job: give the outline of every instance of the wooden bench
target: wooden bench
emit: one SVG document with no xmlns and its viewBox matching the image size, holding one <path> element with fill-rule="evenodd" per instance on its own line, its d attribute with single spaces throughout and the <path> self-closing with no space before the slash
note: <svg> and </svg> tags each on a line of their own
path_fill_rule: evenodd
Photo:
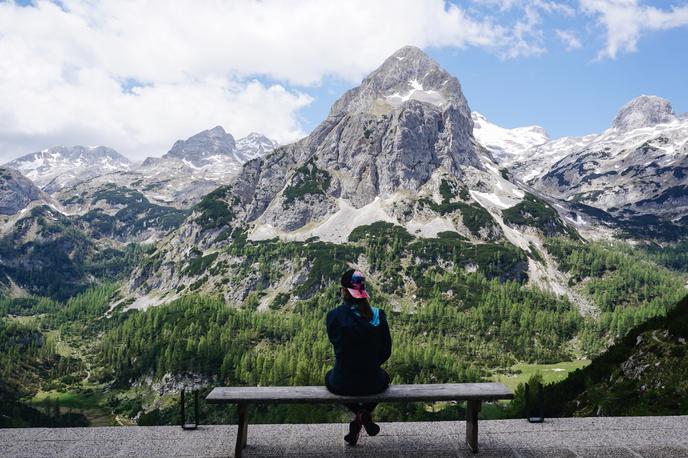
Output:
<svg viewBox="0 0 688 458">
<path fill-rule="evenodd" d="M 247 408 L 248 404 L 269 404 L 300 403 L 307 404 L 330 403 L 389 402 L 443 401 L 467 401 L 466 445 L 474 452 L 478 452 L 478 415 L 483 401 L 492 401 L 506 399 L 513 399 L 513 392 L 501 383 L 461 383 L 455 384 L 392 385 L 385 391 L 379 394 L 363 396 L 341 396 L 330 393 L 325 387 L 317 386 L 249 387 L 215 387 L 206 398 L 206 402 L 214 404 L 238 404 L 238 430 L 235 449 L 235 458 L 240 457 L 247 440 L 248 419 Z"/>
</svg>

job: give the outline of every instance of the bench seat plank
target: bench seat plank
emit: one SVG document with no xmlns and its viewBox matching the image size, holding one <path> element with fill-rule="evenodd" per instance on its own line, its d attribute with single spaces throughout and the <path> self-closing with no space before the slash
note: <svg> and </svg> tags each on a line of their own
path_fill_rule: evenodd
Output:
<svg viewBox="0 0 688 458">
<path fill-rule="evenodd" d="M 497 383 L 458 383 L 450 384 L 391 385 L 386 391 L 378 394 L 362 396 L 342 396 L 331 393 L 323 386 L 241 387 L 215 387 L 206 398 L 206 402 L 215 404 L 236 403 L 299 403 L 303 404 L 316 403 L 375 402 L 397 402 L 467 400 L 475 400 L 486 401 L 508 399 L 513 399 L 513 392 L 503 384 Z"/>
</svg>

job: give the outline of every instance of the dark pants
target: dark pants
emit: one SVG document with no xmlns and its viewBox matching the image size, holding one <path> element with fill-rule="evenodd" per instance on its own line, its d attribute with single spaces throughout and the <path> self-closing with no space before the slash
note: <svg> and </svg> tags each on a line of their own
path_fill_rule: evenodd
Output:
<svg viewBox="0 0 688 458">
<path fill-rule="evenodd" d="M 364 409 L 370 413 L 374 410 L 378 403 L 347 403 L 343 405 L 345 405 L 352 413 L 357 414 L 359 410 Z M 326 375 L 325 379 L 325 383 L 328 390 L 333 393 L 338 394 L 346 395 L 351 393 L 343 393 L 339 392 L 332 387 L 329 381 L 329 377 L 332 370 L 330 370 Z"/>
<path fill-rule="evenodd" d="M 344 404 L 349 410 L 355 414 L 357 414 L 359 410 L 364 409 L 370 413 L 374 410 L 377 405 L 377 403 L 346 403 L 348 404 Z"/>
</svg>

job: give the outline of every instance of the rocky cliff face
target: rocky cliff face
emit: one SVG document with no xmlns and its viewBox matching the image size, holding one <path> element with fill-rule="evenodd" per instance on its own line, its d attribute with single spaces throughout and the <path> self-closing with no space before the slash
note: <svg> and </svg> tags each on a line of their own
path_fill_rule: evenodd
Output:
<svg viewBox="0 0 688 458">
<path fill-rule="evenodd" d="M 3 166 L 0 170 L 0 215 L 14 215 L 25 209 L 30 202 L 44 199 L 46 196 L 28 179 L 18 171 Z"/>
</svg>

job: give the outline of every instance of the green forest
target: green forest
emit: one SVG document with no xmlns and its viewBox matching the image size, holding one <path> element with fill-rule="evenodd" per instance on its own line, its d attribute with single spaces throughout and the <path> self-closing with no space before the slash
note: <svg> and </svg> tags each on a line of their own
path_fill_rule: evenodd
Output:
<svg viewBox="0 0 688 458">
<path fill-rule="evenodd" d="M 593 359 L 635 327 L 653 317 L 662 317 L 684 296 L 688 260 L 680 247 L 665 250 L 622 243 L 585 242 L 564 236 L 548 238 L 546 248 L 569 278 L 570 286 L 593 304 L 599 313 L 582 317 L 575 303 L 526 285 L 523 275 L 527 254 L 508 244 L 471 245 L 456 234 L 443 233 L 437 239 L 419 239 L 385 223 L 356 228 L 346 244 L 335 245 L 322 242 L 234 241 L 225 250 L 245 260 L 244 269 L 256 269 L 267 278 L 279 275 L 271 261 L 283 257 L 306 258 L 311 266 L 310 277 L 289 295 L 279 294 L 265 311 L 256 309 L 263 290 L 250 295 L 242 304 L 229 304 L 221 297 L 197 293 L 193 288 L 180 292 L 180 299 L 144 311 L 110 309 L 121 296 L 121 283 L 100 283 L 64 301 L 38 296 L 0 299 L 0 399 L 3 405 L 0 426 L 46 426 L 124 424 L 173 424 L 178 422 L 178 390 L 153 386 L 162 379 L 201 381 L 203 395 L 214 385 L 320 385 L 334 358 L 324 327 L 326 313 L 339 304 L 337 280 L 350 261 L 364 255 L 379 281 L 370 285 L 373 303 L 386 311 L 391 327 L 394 352 L 385 366 L 394 383 L 425 383 L 487 381 L 497 376 L 516 376 L 518 364 L 543 365 Z M 297 406 L 257 407 L 252 421 L 273 422 L 342 421 L 347 415 L 337 406 Z M 460 418 L 461 404 L 419 404 L 379 406 L 379 419 L 391 420 Z M 186 268 L 185 274 L 224 274 L 216 259 L 198 253 Z M 201 405 L 204 422 L 235 422 L 233 409 Z M 522 415 L 522 403 L 490 405 L 482 414 L 496 418 Z M 406 295 L 409 278 L 415 286 L 412 297 Z M 410 256 L 415 263 L 402 262 Z"/>
</svg>

